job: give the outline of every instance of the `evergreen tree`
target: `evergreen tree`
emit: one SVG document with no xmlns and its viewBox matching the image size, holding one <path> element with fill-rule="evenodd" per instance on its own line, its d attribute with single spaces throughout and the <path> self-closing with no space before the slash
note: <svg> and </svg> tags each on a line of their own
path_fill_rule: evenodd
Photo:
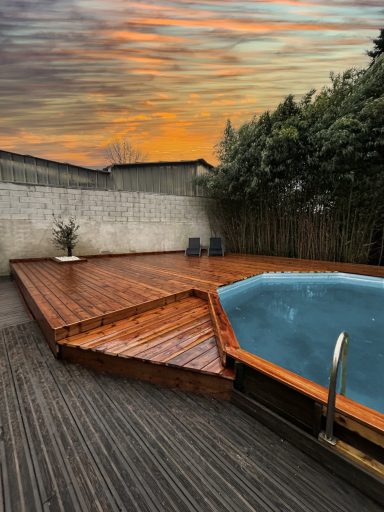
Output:
<svg viewBox="0 0 384 512">
<path fill-rule="evenodd" d="M 266 112 L 258 118 L 254 117 L 235 130 L 228 121 L 221 141 L 218 145 L 219 165 L 203 179 L 210 195 L 220 200 L 220 218 L 226 237 L 232 241 L 232 249 L 247 252 L 347 261 L 384 263 L 384 55 L 377 55 L 372 65 L 364 70 L 351 69 L 337 75 L 331 75 L 331 83 L 316 95 L 311 90 L 298 102 L 291 94 L 272 112 Z"/>
<path fill-rule="evenodd" d="M 374 46 L 373 50 L 367 51 L 367 55 L 372 59 L 371 65 L 373 63 L 376 58 L 380 55 L 384 53 L 384 29 L 380 29 L 380 34 L 377 38 L 373 40 Z"/>
</svg>

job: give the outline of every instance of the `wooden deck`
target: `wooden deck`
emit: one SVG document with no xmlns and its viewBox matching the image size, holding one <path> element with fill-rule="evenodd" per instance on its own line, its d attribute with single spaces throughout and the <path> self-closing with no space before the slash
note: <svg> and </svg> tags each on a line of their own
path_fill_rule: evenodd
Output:
<svg viewBox="0 0 384 512">
<path fill-rule="evenodd" d="M 168 387 L 203 393 L 227 399 L 233 397 L 234 360 L 257 372 L 257 380 L 263 373 L 268 379 L 267 388 L 268 397 L 274 385 L 283 384 L 285 394 L 301 392 L 296 398 L 301 408 L 305 402 L 306 426 L 316 432 L 321 421 L 318 411 L 324 416 L 327 390 L 265 361 L 255 361 L 256 357 L 242 351 L 218 299 L 217 286 L 264 272 L 272 271 L 338 271 L 361 274 L 384 276 L 384 269 L 369 266 L 239 255 L 230 255 L 223 258 L 188 258 L 181 254 L 162 254 L 90 258 L 80 265 L 62 265 L 46 260 L 12 262 L 12 271 L 27 303 L 39 323 L 52 350 L 58 357 L 100 371 L 146 381 Z M 382 475 L 381 466 L 376 465 L 375 447 L 383 447 L 384 417 L 379 414 L 345 398 L 338 397 L 336 424 L 344 429 L 348 448 L 342 456 L 353 449 L 355 463 L 359 457 L 366 459 L 366 451 L 360 451 L 360 444 L 349 446 L 350 435 L 363 439 L 363 443 L 371 452 L 369 471 Z M 237 386 L 241 385 L 242 365 L 237 376 Z M 323 410 L 319 411 L 319 404 L 323 404 Z"/>
<path fill-rule="evenodd" d="M 58 341 L 60 356 L 74 362 L 81 362 L 96 369 L 108 371 L 118 374 L 137 378 L 172 387 L 181 387 L 188 390 L 207 393 L 229 399 L 234 375 L 233 370 L 224 368 L 221 361 L 210 315 L 207 301 L 193 295 L 183 299 L 129 317 Z"/>
<path fill-rule="evenodd" d="M 134 357 L 145 360 L 173 365 L 215 373 L 224 371 L 221 364 L 210 317 L 207 302 L 197 297 L 189 297 L 178 302 L 155 309 L 87 332 L 69 337 L 59 341 L 61 346 L 75 347 L 127 358 Z"/>
<path fill-rule="evenodd" d="M 71 361 L 82 363 L 97 369 L 144 379 L 158 383 L 193 390 L 227 395 L 234 372 L 225 368 L 226 360 L 224 346 L 230 346 L 232 335 L 230 326 L 221 313 L 216 293 L 217 287 L 260 273 L 274 271 L 337 271 L 384 276 L 384 269 L 370 266 L 243 255 L 230 255 L 213 258 L 204 257 L 198 258 L 187 257 L 180 253 L 93 257 L 79 265 L 58 264 L 49 259 L 15 261 L 11 263 L 12 273 L 27 303 L 45 335 L 54 353 Z"/>
<path fill-rule="evenodd" d="M 259 273 L 275 271 L 339 271 L 372 275 L 384 276 L 384 268 L 359 265 L 245 255 L 228 255 L 223 258 L 191 258 L 179 253 L 150 255 L 133 255 L 117 257 L 104 257 L 90 258 L 80 265 L 61 265 L 49 260 L 15 262 L 11 265 L 13 274 L 35 316 L 42 324 L 46 335 L 50 335 L 56 341 L 76 333 L 85 331 L 123 317 L 133 311 L 136 306 L 145 309 L 145 303 L 151 307 L 164 304 L 168 297 L 195 289 L 207 292 L 214 292 L 218 286 L 230 283 Z"/>
</svg>

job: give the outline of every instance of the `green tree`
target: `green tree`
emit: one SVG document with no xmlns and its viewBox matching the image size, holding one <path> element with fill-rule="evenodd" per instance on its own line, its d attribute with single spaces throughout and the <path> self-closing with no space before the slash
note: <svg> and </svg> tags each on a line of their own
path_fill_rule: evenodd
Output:
<svg viewBox="0 0 384 512">
<path fill-rule="evenodd" d="M 53 214 L 52 241 L 55 246 L 59 248 L 67 251 L 67 256 L 72 256 L 72 249 L 76 246 L 78 239 L 78 232 L 79 226 L 80 225 L 76 224 L 76 219 L 74 217 L 70 217 L 66 223 L 61 217 L 57 217 Z"/>
<path fill-rule="evenodd" d="M 367 55 L 372 58 L 372 63 L 373 63 L 375 59 L 379 56 L 384 53 L 384 29 L 380 29 L 380 34 L 377 38 L 373 40 L 374 46 L 373 50 L 367 51 Z"/>
<path fill-rule="evenodd" d="M 232 151 L 236 143 L 237 139 L 236 132 L 232 125 L 230 120 L 228 118 L 224 132 L 222 138 L 216 146 L 216 153 L 221 162 L 225 163 L 231 161 L 233 157 Z"/>
<path fill-rule="evenodd" d="M 371 66 L 364 70 L 351 69 L 336 75 L 331 74 L 330 84 L 317 93 L 310 91 L 298 102 L 291 94 L 281 102 L 275 110 L 251 119 L 235 130 L 228 121 L 223 136 L 218 146 L 219 165 L 205 179 L 205 185 L 210 194 L 219 200 L 218 218 L 236 250 L 347 261 L 383 263 L 384 253 L 384 68 L 384 55 L 378 55 Z"/>
</svg>

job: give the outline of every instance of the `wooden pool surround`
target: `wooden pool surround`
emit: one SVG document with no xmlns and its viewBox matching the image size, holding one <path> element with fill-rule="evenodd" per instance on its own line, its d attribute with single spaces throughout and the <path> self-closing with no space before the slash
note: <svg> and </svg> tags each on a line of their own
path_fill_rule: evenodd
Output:
<svg viewBox="0 0 384 512">
<path fill-rule="evenodd" d="M 264 256 L 229 254 L 224 257 L 188 257 L 178 252 L 172 253 L 96 256 L 86 256 L 89 260 L 80 265 L 58 264 L 48 259 L 10 260 L 11 272 L 55 355 L 97 369 L 200 392 L 206 392 L 228 398 L 234 377 L 234 363 L 239 362 L 305 395 L 326 409 L 327 389 L 317 384 L 243 350 L 240 346 L 218 298 L 217 287 L 266 272 L 315 271 L 334 271 L 384 277 L 384 268 L 365 265 Z M 384 449 L 384 415 L 338 394 L 336 402 L 337 422 L 360 434 Z M 199 325 L 204 326 L 204 337 L 198 338 Z M 142 332 L 141 325 L 145 325 L 145 333 Z M 181 322 L 185 330 L 177 326 Z M 91 339 L 95 335 L 95 344 Z"/>
</svg>

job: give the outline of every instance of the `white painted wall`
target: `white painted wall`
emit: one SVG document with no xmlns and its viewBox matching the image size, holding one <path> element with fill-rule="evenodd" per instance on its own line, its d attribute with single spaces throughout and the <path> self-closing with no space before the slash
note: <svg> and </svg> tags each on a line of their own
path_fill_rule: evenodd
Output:
<svg viewBox="0 0 384 512">
<path fill-rule="evenodd" d="M 208 199 L 197 197 L 174 196 L 137 192 L 123 192 L 21 185 L 8 183 L 0 183 L 0 275 L 9 274 L 9 259 L 18 258 L 41 257 L 60 255 L 65 253 L 54 247 L 51 241 L 52 214 L 66 216 L 75 215 L 80 225 L 79 242 L 74 251 L 75 255 L 103 253 L 167 251 L 185 249 L 189 237 L 200 236 L 203 245 L 208 245 L 211 230 L 205 208 Z"/>
</svg>

